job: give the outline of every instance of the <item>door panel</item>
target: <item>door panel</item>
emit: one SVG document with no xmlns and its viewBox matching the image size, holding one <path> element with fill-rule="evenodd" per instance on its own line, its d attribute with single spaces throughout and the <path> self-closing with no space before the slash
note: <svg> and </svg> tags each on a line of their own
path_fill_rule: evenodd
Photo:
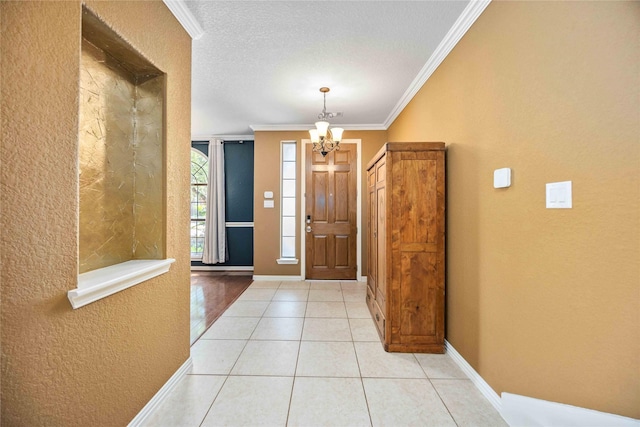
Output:
<svg viewBox="0 0 640 427">
<path fill-rule="evenodd" d="M 312 200 L 313 205 L 310 213 L 316 222 L 329 222 L 329 214 L 327 202 L 329 194 L 329 174 L 325 171 L 314 171 L 312 175 L 312 182 L 313 194 L 317 195 Z"/>
<path fill-rule="evenodd" d="M 308 215 L 312 221 L 308 224 L 311 230 L 305 233 L 306 261 L 306 279 L 355 279 L 357 270 L 356 261 L 356 218 L 357 212 L 356 177 L 356 167 L 357 153 L 355 144 L 342 144 L 340 150 L 329 153 L 323 158 L 321 154 L 312 152 L 312 144 L 306 144 L 306 158 L 305 221 Z"/>
<path fill-rule="evenodd" d="M 335 235 L 335 266 L 337 267 L 348 268 L 350 263 L 349 251 L 350 243 L 350 235 Z"/>
<path fill-rule="evenodd" d="M 375 184 L 376 182 L 376 176 L 375 169 L 370 169 L 368 177 L 368 188 L 369 198 L 368 211 L 369 215 L 367 224 L 368 230 L 368 245 L 375 249 L 368 250 L 368 263 L 367 282 L 370 292 L 368 295 L 373 295 L 375 300 L 376 281 L 377 273 L 377 211 L 376 190 Z"/>
</svg>

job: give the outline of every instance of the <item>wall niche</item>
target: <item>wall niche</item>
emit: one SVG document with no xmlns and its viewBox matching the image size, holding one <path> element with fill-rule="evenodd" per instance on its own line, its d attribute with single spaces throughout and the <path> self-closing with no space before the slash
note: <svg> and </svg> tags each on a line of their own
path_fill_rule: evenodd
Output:
<svg viewBox="0 0 640 427">
<path fill-rule="evenodd" d="M 87 9 L 83 8 L 80 88 L 79 171 L 79 274 L 133 260 L 156 260 L 165 258 L 164 130 L 165 75 Z"/>
</svg>

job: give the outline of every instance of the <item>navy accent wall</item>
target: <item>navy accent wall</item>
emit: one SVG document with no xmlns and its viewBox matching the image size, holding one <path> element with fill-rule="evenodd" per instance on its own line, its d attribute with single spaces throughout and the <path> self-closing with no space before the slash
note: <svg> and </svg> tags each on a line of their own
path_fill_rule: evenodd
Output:
<svg viewBox="0 0 640 427">
<path fill-rule="evenodd" d="M 225 167 L 225 210 L 226 222 L 253 222 L 254 141 L 244 141 L 240 143 L 236 141 L 225 141 L 224 145 Z M 210 265 L 197 261 L 192 261 L 191 266 L 253 266 L 253 227 L 226 227 L 229 258 L 226 263 Z M 191 146 L 208 156 L 208 141 L 194 141 Z"/>
</svg>

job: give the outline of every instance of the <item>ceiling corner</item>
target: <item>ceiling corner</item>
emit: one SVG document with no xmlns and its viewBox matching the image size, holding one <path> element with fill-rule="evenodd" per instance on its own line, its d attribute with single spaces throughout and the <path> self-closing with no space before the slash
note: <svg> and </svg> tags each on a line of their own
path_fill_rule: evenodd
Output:
<svg viewBox="0 0 640 427">
<path fill-rule="evenodd" d="M 192 39 L 197 40 L 204 34 L 204 30 L 193 14 L 191 12 L 183 0 L 162 0 L 191 37 Z"/>
<path fill-rule="evenodd" d="M 389 128 L 393 122 L 413 98 L 448 55 L 485 9 L 490 4 L 491 0 L 471 0 L 434 52 L 415 78 L 399 101 L 392 110 L 384 123 L 385 130 Z"/>
</svg>

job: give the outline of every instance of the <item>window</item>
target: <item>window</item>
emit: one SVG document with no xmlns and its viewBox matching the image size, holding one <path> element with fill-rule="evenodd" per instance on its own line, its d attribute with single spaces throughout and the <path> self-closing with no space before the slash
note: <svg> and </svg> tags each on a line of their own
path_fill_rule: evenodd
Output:
<svg viewBox="0 0 640 427">
<path fill-rule="evenodd" d="M 297 263 L 295 246 L 296 240 L 296 141 L 283 141 L 281 145 L 281 227 L 280 258 L 277 262 L 281 264 L 293 263 Z"/>
<path fill-rule="evenodd" d="M 206 208 L 208 178 L 207 174 L 208 168 L 208 157 L 196 149 L 192 148 L 191 153 L 191 245 L 191 259 L 198 260 L 202 259 L 204 243 Z"/>
</svg>

